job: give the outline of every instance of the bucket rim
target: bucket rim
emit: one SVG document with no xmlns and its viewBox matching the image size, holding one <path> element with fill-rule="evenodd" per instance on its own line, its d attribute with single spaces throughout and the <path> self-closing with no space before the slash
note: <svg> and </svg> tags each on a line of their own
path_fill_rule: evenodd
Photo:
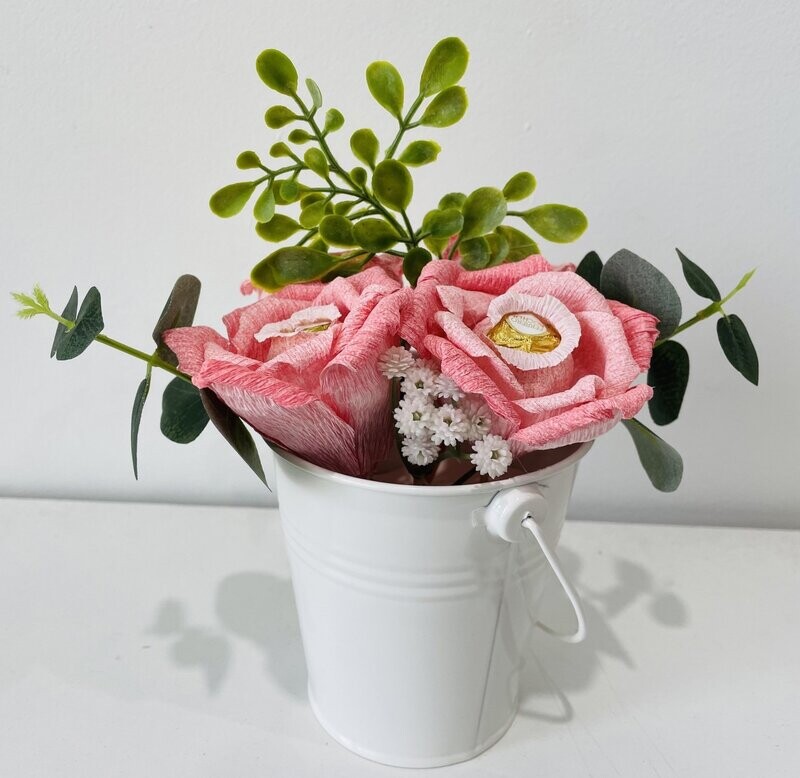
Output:
<svg viewBox="0 0 800 778">
<path fill-rule="evenodd" d="M 327 481 L 362 489 L 398 495 L 436 497 L 463 496 L 479 493 L 497 492 L 516 487 L 536 483 L 575 464 L 585 456 L 594 444 L 594 440 L 578 443 L 576 448 L 561 460 L 544 468 L 507 479 L 500 479 L 484 483 L 440 486 L 408 484 L 397 484 L 367 479 L 335 472 L 309 462 L 273 443 L 268 444 L 274 455 L 295 468 Z"/>
</svg>

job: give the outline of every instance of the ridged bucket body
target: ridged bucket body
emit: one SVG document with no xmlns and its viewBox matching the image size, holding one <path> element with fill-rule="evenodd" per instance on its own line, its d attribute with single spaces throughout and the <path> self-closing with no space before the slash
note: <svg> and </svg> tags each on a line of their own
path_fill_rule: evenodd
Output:
<svg viewBox="0 0 800 778">
<path fill-rule="evenodd" d="M 565 459 L 547 469 L 495 484 L 438 487 L 400 486 L 333 474 L 277 449 L 275 459 L 277 490 L 309 676 L 309 699 L 318 720 L 333 738 L 360 755 L 385 764 L 408 767 L 434 767 L 470 759 L 497 741 L 511 725 L 518 706 L 518 680 L 523 661 L 523 652 L 547 578 L 547 563 L 536 543 L 510 543 L 493 536 L 482 521 L 483 509 L 502 492 L 535 483 L 547 499 L 547 515 L 541 529 L 552 546 L 558 542 L 578 463 L 589 447 L 588 443 L 565 452 Z"/>
</svg>

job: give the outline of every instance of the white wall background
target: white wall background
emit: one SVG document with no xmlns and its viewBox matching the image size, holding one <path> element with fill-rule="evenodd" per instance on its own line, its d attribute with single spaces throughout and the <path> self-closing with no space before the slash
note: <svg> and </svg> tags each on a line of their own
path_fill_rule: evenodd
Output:
<svg viewBox="0 0 800 778">
<path fill-rule="evenodd" d="M 254 57 L 267 46 L 285 50 L 347 117 L 346 131 L 367 124 L 389 135 L 393 122 L 368 96 L 362 70 L 374 58 L 394 61 L 412 87 L 431 44 L 450 33 L 464 37 L 473 55 L 465 81 L 472 104 L 462 124 L 433 134 L 445 147 L 438 164 L 416 174 L 415 212 L 423 213 L 446 191 L 502 183 L 515 171 L 528 168 L 538 176 L 541 201 L 574 202 L 589 214 L 590 228 L 580 243 L 547 251 L 554 261 L 574 260 L 593 247 L 605 257 L 623 245 L 652 260 L 682 288 L 688 316 L 703 305 L 684 285 L 673 249 L 678 244 L 728 290 L 748 268 L 759 266 L 757 277 L 731 308 L 747 322 L 761 355 L 761 388 L 754 389 L 729 367 L 719 351 L 712 323 L 685 333 L 694 368 L 682 418 L 663 433 L 684 455 L 687 475 L 679 492 L 667 497 L 652 490 L 621 427 L 599 441 L 580 473 L 572 515 L 585 518 L 800 526 L 800 475 L 795 450 L 800 425 L 797 405 L 800 265 L 800 104 L 800 10 L 791 0 L 570 2 L 234 2 L 139 0 L 56 2 L 6 0 L 0 15 L 0 139 L 3 155 L 0 212 L 1 289 L 27 290 L 38 280 L 60 308 L 74 285 L 101 289 L 108 335 L 149 349 L 149 332 L 176 275 L 193 271 L 205 284 L 197 321 L 212 324 L 239 303 L 237 284 L 266 250 L 243 217 L 223 222 L 209 213 L 206 198 L 219 186 L 239 178 L 232 160 L 244 148 L 266 151 L 276 135 L 262 125 L 263 110 L 276 99 L 254 75 Z M 132 479 L 128 449 L 129 406 L 144 369 L 138 362 L 98 346 L 69 364 L 48 360 L 52 328 L 46 321 L 18 322 L 8 301 L 1 306 L 0 494 L 172 501 L 267 503 L 268 494 L 210 429 L 193 446 L 179 447 L 161 438 L 158 428 L 160 390 L 155 387 L 142 424 L 139 483 Z"/>
</svg>

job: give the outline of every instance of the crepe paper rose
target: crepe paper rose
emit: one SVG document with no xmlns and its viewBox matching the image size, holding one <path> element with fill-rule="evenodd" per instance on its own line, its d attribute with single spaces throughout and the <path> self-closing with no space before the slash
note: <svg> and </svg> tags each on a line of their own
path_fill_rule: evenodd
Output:
<svg viewBox="0 0 800 778">
<path fill-rule="evenodd" d="M 190 374 L 197 388 L 211 388 L 222 401 L 266 438 L 316 464 L 349 475 L 368 476 L 393 445 L 389 383 L 378 371 L 377 360 L 388 348 L 399 343 L 400 312 L 412 290 L 401 288 L 399 262 L 383 260 L 348 278 L 338 278 L 326 284 L 295 285 L 236 310 L 224 317 L 227 339 L 208 327 L 177 328 L 164 334 L 165 342 L 178 357 L 180 369 Z"/>
<path fill-rule="evenodd" d="M 450 260 L 433 260 L 424 268 L 415 290 L 415 305 L 404 319 L 401 335 L 424 358 L 433 358 L 463 393 L 482 398 L 495 416 L 492 432 L 507 439 L 515 455 L 536 449 L 553 448 L 594 439 L 623 419 L 632 418 L 653 394 L 646 384 L 631 385 L 648 368 L 657 333 L 655 316 L 607 299 L 568 266 L 555 268 L 537 255 L 520 262 L 477 271 L 466 271 Z"/>
</svg>

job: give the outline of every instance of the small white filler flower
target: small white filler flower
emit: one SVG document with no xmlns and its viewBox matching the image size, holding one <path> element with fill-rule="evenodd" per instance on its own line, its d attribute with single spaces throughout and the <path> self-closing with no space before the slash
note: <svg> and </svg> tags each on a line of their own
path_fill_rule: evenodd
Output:
<svg viewBox="0 0 800 778">
<path fill-rule="evenodd" d="M 405 372 L 403 380 L 401 384 L 401 389 L 406 396 L 410 396 L 416 394 L 421 394 L 427 396 L 433 395 L 435 391 L 435 382 L 437 377 L 437 373 L 429 367 L 421 364 L 417 361 L 414 365 Z"/>
<path fill-rule="evenodd" d="M 402 442 L 401 451 L 404 458 L 412 464 L 419 466 L 424 466 L 433 463 L 439 457 L 439 446 L 431 440 L 430 436 L 423 435 L 415 437 L 405 437 Z"/>
<path fill-rule="evenodd" d="M 446 404 L 434 409 L 428 426 L 432 433 L 431 437 L 434 443 L 452 446 L 465 440 L 465 436 L 469 426 L 464 412 L 450 404 Z"/>
<path fill-rule="evenodd" d="M 489 433 L 491 426 L 492 417 L 491 412 L 487 405 L 481 400 L 473 397 L 467 397 L 459 403 L 459 407 L 464 414 L 467 424 L 467 428 L 465 434 L 465 439 L 470 441 L 479 440 Z"/>
<path fill-rule="evenodd" d="M 435 409 L 429 397 L 421 393 L 412 393 L 401 399 L 394 413 L 395 425 L 400 434 L 409 437 L 417 437 L 428 433 L 428 426 L 432 420 Z"/>
<path fill-rule="evenodd" d="M 459 401 L 465 396 L 464 393 L 452 379 L 443 374 L 439 374 L 434 381 L 434 392 L 437 397 L 447 400 Z"/>
<path fill-rule="evenodd" d="M 469 459 L 481 475 L 487 475 L 493 479 L 505 474 L 513 459 L 508 442 L 498 435 L 487 435 L 482 439 L 474 442 L 473 447 L 474 452 Z"/>
<path fill-rule="evenodd" d="M 387 378 L 392 379 L 405 377 L 406 372 L 414 366 L 415 358 L 409 349 L 399 346 L 390 347 L 378 360 L 378 366 L 381 373 Z"/>
</svg>

